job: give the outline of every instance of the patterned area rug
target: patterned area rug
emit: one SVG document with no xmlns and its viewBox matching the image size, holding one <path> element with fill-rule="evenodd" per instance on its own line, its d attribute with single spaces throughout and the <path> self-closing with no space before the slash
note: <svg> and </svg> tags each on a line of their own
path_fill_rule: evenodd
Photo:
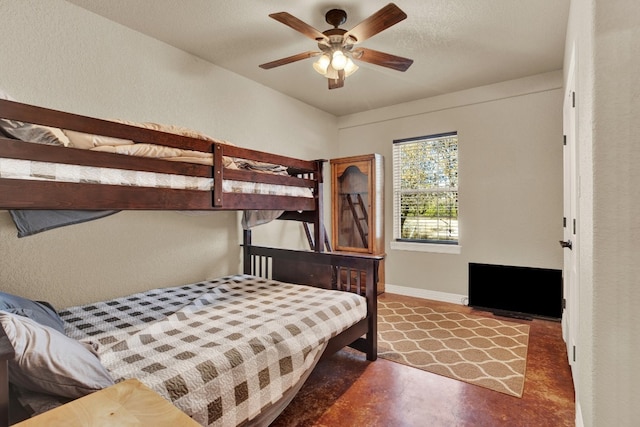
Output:
<svg viewBox="0 0 640 427">
<path fill-rule="evenodd" d="M 514 396 L 521 397 L 523 393 L 529 332 L 529 326 L 490 318 L 484 318 L 456 312 L 440 312 L 429 307 L 409 305 L 398 302 L 387 302 L 378 300 L 378 356 L 382 358 Z"/>
</svg>

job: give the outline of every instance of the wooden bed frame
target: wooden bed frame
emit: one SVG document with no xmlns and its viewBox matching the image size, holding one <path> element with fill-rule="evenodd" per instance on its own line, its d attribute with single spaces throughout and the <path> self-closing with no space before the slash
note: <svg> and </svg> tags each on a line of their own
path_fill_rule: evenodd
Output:
<svg viewBox="0 0 640 427">
<path fill-rule="evenodd" d="M 197 151 L 213 153 L 213 167 L 203 165 L 144 158 L 23 142 L 0 137 L 0 158 L 20 159 L 174 174 L 214 178 L 213 191 L 183 190 L 81 183 L 70 183 L 0 178 L 0 209 L 167 210 L 285 210 L 281 218 L 308 222 L 314 224 L 314 251 L 300 251 L 252 246 L 250 229 L 244 232 L 243 253 L 244 273 L 289 282 L 359 293 L 367 298 L 367 317 L 331 340 L 324 353 L 325 357 L 348 345 L 364 352 L 369 361 L 377 358 L 377 281 L 380 256 L 323 252 L 325 232 L 322 216 L 322 171 L 324 160 L 307 161 L 158 131 L 0 99 L 0 117 L 13 120 L 88 133 Z M 221 183 L 225 179 L 304 187 L 313 190 L 313 198 L 224 192 Z M 13 357 L 14 351 L 0 327 L 0 427 L 8 424 L 9 410 L 8 359 Z M 290 176 L 279 176 L 244 170 L 223 168 L 223 156 L 266 162 L 286 166 Z"/>
<path fill-rule="evenodd" d="M 0 157 L 99 167 L 114 167 L 120 169 L 173 174 L 209 178 L 215 178 L 213 191 L 183 190 L 156 188 L 4 179 L 0 179 L 0 209 L 75 209 L 98 210 L 110 209 L 135 210 L 281 210 L 299 213 L 290 215 L 314 224 L 314 242 L 324 242 L 324 227 L 322 217 L 322 168 L 325 160 L 309 161 L 158 131 L 0 99 L 0 118 L 93 134 L 213 154 L 213 167 L 204 165 L 147 158 L 37 144 L 26 144 L 20 141 L 0 137 Z M 314 198 L 226 192 L 221 191 L 224 179 L 308 188 L 313 191 Z M 245 170 L 223 168 L 223 156 L 257 161 L 286 166 L 290 176 L 274 175 Z M 316 250 L 321 251 L 322 246 L 318 245 Z"/>
</svg>

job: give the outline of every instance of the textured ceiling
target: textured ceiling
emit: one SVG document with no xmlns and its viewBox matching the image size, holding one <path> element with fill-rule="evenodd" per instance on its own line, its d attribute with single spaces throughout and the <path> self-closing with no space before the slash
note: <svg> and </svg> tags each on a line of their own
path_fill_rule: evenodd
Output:
<svg viewBox="0 0 640 427">
<path fill-rule="evenodd" d="M 413 65 L 404 73 L 358 61 L 360 69 L 346 80 L 344 88 L 327 90 L 327 81 L 312 69 L 313 58 L 267 70 L 259 68 L 259 64 L 318 48 L 313 41 L 288 27 L 268 17 L 270 13 L 286 11 L 320 31 L 332 28 L 324 19 L 324 14 L 333 7 L 347 11 L 347 22 L 340 27 L 348 30 L 387 4 L 386 0 L 299 1 L 271 0 L 68 0 L 74 4 L 197 56 L 217 65 L 337 116 L 358 112 L 451 92 L 561 69 L 570 0 L 399 0 L 394 2 L 407 14 L 408 18 L 363 42 L 360 46 L 414 59 Z"/>
</svg>

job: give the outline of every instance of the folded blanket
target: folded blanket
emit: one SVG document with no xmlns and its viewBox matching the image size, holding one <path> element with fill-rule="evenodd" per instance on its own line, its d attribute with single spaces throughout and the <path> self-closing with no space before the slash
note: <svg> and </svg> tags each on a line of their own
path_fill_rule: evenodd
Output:
<svg viewBox="0 0 640 427">
<path fill-rule="evenodd" d="M 20 238 L 32 235 L 49 230 L 65 226 L 77 224 L 101 218 L 120 212 L 116 210 L 100 211 L 78 210 L 9 210 L 10 214 L 18 231 L 18 237 Z"/>
</svg>

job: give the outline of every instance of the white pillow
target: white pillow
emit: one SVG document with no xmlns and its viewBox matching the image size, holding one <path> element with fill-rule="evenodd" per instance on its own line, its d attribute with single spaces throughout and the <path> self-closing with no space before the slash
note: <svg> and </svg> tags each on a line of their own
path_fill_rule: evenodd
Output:
<svg viewBox="0 0 640 427">
<path fill-rule="evenodd" d="M 15 352 L 14 358 L 9 361 L 9 381 L 19 387 L 38 392 L 70 398 L 78 398 L 114 384 L 114 382 L 106 368 L 101 364 L 96 352 L 78 341 L 68 337 L 52 328 L 40 324 L 28 318 L 0 311 L 0 324 Z"/>
<path fill-rule="evenodd" d="M 0 89 L 0 99 L 12 101 L 17 101 L 7 93 L 1 88 Z"/>
</svg>

